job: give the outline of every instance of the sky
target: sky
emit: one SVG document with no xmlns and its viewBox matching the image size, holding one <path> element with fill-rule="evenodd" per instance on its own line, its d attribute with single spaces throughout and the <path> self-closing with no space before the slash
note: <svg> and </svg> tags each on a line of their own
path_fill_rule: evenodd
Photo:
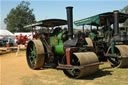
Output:
<svg viewBox="0 0 128 85">
<path fill-rule="evenodd" d="M 120 10 L 126 6 L 128 5 L 128 0 L 24 0 L 25 1 L 29 1 L 30 3 L 30 9 L 34 9 L 33 14 L 35 14 L 36 21 L 43 20 L 43 19 L 58 18 L 64 19 L 68 18 L 66 16 L 66 11 L 65 7 L 69 6 L 73 6 L 73 19 L 74 21 L 77 20 L 84 18 L 85 18 L 101 13 L 107 12 L 111 12 L 115 10 Z M 4 25 L 4 20 L 7 16 L 12 8 L 14 8 L 22 1 L 24 1 L 22 0 L 0 0 L 0 29 L 5 29 L 6 27 L 5 23 Z"/>
</svg>

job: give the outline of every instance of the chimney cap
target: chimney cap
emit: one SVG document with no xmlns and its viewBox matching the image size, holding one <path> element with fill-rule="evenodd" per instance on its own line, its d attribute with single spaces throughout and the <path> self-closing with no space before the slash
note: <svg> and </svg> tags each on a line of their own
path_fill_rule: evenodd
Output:
<svg viewBox="0 0 128 85">
<path fill-rule="evenodd" d="M 74 8 L 72 6 L 68 6 L 67 8 L 66 6 L 66 10 L 68 8 Z"/>
<path fill-rule="evenodd" d="M 119 10 L 114 10 L 113 12 L 117 14 L 118 12 L 119 14 Z"/>
</svg>

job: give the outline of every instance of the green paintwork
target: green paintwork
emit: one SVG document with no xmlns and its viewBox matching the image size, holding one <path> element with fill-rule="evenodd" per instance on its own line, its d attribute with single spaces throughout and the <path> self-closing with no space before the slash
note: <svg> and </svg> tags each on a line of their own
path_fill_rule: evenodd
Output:
<svg viewBox="0 0 128 85">
<path fill-rule="evenodd" d="M 89 34 L 89 36 L 93 41 L 96 37 L 96 34 L 92 32 Z"/>
<path fill-rule="evenodd" d="M 60 55 L 64 55 L 64 51 L 63 44 L 61 44 L 56 46 L 55 47 L 55 53 Z"/>
<path fill-rule="evenodd" d="M 100 38 L 104 38 L 104 33 L 100 31 L 98 31 L 97 37 Z"/>
<path fill-rule="evenodd" d="M 35 63 L 37 61 L 37 57 L 36 48 L 33 44 L 33 49 L 31 49 L 31 56 L 29 57 L 31 57 L 33 61 L 31 62 Z"/>
<path fill-rule="evenodd" d="M 50 45 L 54 47 L 55 50 L 54 50 L 56 54 L 63 55 L 64 53 L 63 42 L 62 37 L 63 33 L 59 33 L 57 36 L 56 38 L 56 36 L 52 37 L 50 37 Z"/>
<path fill-rule="evenodd" d="M 100 23 L 100 21 L 99 16 L 93 16 L 93 18 L 91 17 L 79 20 L 74 22 L 75 25 L 77 26 L 84 25 L 88 25 L 93 24 L 93 22 L 96 26 L 96 24 Z M 94 23 L 94 22 L 95 22 L 96 23 Z"/>
<path fill-rule="evenodd" d="M 111 53 L 114 54 L 114 49 L 115 45 L 113 41 L 111 43 Z"/>
<path fill-rule="evenodd" d="M 106 24 L 105 19 L 106 21 L 106 17 L 107 18 L 111 19 L 109 20 L 111 25 L 114 21 L 113 22 L 114 18 L 113 20 L 114 16 L 113 18 L 113 12 L 105 12 L 107 13 L 102 13 L 94 16 L 83 19 L 75 21 L 74 22 L 74 23 L 76 26 L 87 25 L 102 26 Z M 119 23 L 121 23 L 125 22 L 128 18 L 128 14 L 120 13 L 119 12 L 120 17 L 119 18 Z"/>
<path fill-rule="evenodd" d="M 59 33 L 57 37 L 57 38 L 59 42 L 59 44 L 63 44 L 62 35 L 63 37 L 63 32 L 61 33 Z"/>
<path fill-rule="evenodd" d="M 53 46 L 58 45 L 58 41 L 57 37 L 50 37 L 50 45 Z"/>
<path fill-rule="evenodd" d="M 57 36 L 57 37 L 60 41 L 62 38 L 63 33 L 59 33 Z"/>
<path fill-rule="evenodd" d="M 60 43 L 56 46 L 55 47 L 55 53 L 61 55 L 65 54 L 64 53 L 63 42 L 62 38 L 63 34 L 63 33 L 64 32 L 60 33 L 57 35 L 58 43 Z"/>
</svg>

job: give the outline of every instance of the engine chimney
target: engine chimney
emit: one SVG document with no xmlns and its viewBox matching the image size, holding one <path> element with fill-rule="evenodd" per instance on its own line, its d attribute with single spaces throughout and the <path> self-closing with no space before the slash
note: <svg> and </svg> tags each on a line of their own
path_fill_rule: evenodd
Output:
<svg viewBox="0 0 128 85">
<path fill-rule="evenodd" d="M 66 7 L 67 13 L 67 17 L 68 29 L 68 39 L 71 40 L 73 39 L 73 15 L 72 11 L 73 7 Z"/>
<path fill-rule="evenodd" d="M 116 10 L 114 12 L 114 34 L 115 36 L 119 34 L 119 12 L 120 11 Z"/>
</svg>

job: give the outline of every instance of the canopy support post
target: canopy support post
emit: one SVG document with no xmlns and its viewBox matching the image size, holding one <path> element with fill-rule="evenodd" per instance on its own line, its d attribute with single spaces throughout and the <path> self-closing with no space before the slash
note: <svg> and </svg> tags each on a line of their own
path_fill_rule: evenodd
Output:
<svg viewBox="0 0 128 85">
<path fill-rule="evenodd" d="M 32 27 L 32 41 L 33 39 L 33 31 L 34 27 Z"/>
<path fill-rule="evenodd" d="M 91 32 L 92 30 L 92 24 L 90 28 L 91 28 Z"/>
<path fill-rule="evenodd" d="M 84 25 L 82 25 L 83 26 L 82 29 L 84 33 Z"/>
</svg>

